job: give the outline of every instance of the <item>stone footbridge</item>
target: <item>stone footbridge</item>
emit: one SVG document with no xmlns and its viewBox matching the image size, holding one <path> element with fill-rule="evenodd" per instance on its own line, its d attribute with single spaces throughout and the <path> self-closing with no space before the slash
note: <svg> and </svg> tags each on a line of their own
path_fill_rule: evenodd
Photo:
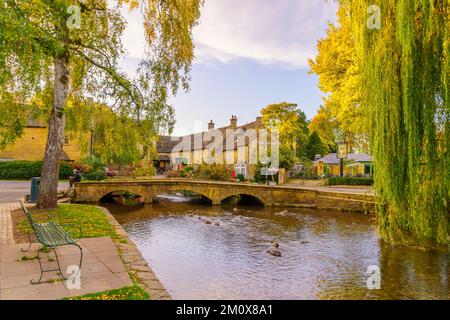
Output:
<svg viewBox="0 0 450 320">
<path fill-rule="evenodd" d="M 219 205 L 225 200 L 234 196 L 244 196 L 255 200 L 266 206 L 292 206 L 325 209 L 335 209 L 348 211 L 369 212 L 374 212 L 374 195 L 322 191 L 290 186 L 270 186 L 246 183 L 241 183 L 214 181 L 205 181 L 182 179 L 155 179 L 153 180 L 109 180 L 98 182 L 83 182 L 75 184 L 75 191 L 72 197 L 72 202 L 80 202 L 95 203 L 100 202 L 106 197 L 114 193 L 127 192 L 142 196 L 146 203 L 152 203 L 155 197 L 161 194 L 173 192 L 188 191 L 196 193 L 209 200 L 214 205 Z"/>
</svg>

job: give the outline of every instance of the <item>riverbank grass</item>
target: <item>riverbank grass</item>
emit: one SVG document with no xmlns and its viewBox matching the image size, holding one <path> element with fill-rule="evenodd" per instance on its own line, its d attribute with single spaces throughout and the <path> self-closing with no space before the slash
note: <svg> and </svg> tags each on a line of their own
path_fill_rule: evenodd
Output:
<svg viewBox="0 0 450 320">
<path fill-rule="evenodd" d="M 135 285 L 135 286 L 128 287 L 97 293 L 89 294 L 81 296 L 68 298 L 63 300 L 149 300 L 150 298 L 148 293 L 139 286 Z"/>
</svg>

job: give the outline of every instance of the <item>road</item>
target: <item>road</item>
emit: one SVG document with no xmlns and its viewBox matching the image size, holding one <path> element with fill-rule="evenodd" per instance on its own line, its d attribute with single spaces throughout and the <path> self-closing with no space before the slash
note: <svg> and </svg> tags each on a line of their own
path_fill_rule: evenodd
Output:
<svg viewBox="0 0 450 320">
<path fill-rule="evenodd" d="M 19 200 L 23 200 L 25 195 L 30 193 L 30 181 L 0 181 L 0 203 L 4 203 L 13 202 Z M 69 184 L 68 182 L 59 182 L 58 191 L 62 191 L 68 188 Z"/>
<path fill-rule="evenodd" d="M 375 193 L 373 189 L 373 187 L 365 186 L 341 186 L 343 185 L 335 186 L 321 186 L 303 185 L 291 183 L 288 183 L 283 186 L 299 187 L 301 188 L 315 190 L 325 192 L 336 192 L 340 193 L 359 194 L 374 195 Z"/>
</svg>

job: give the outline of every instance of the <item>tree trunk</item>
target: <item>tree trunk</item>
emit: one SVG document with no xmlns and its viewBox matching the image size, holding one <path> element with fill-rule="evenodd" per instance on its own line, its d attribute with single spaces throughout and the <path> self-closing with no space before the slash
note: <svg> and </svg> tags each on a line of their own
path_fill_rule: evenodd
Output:
<svg viewBox="0 0 450 320">
<path fill-rule="evenodd" d="M 64 110 L 66 106 L 69 86 L 69 59 L 68 54 L 55 59 L 55 72 L 54 93 L 53 102 L 48 130 L 48 136 L 44 158 L 44 162 L 41 174 L 41 178 L 39 195 L 37 203 L 37 207 L 41 209 L 57 208 L 57 189 L 59 177 L 59 161 L 62 153 L 64 142 L 65 114 Z"/>
</svg>

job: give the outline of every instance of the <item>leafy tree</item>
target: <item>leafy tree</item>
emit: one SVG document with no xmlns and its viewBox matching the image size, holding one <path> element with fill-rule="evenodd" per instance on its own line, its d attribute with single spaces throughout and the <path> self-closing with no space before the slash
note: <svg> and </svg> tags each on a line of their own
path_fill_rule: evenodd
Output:
<svg viewBox="0 0 450 320">
<path fill-rule="evenodd" d="M 262 120 L 263 126 L 268 129 L 277 128 L 279 132 L 280 146 L 284 145 L 285 146 L 292 149 L 294 156 L 296 156 L 298 147 L 302 148 L 306 144 L 308 137 L 308 129 L 306 119 L 306 115 L 299 109 L 297 104 L 283 102 L 283 103 L 269 105 L 261 110 Z"/>
<path fill-rule="evenodd" d="M 308 143 L 306 147 L 306 155 L 308 159 L 315 160 L 315 155 L 319 154 L 323 156 L 326 150 L 317 132 L 315 131 L 314 131 L 310 134 Z"/>
<path fill-rule="evenodd" d="M 56 208 L 59 156 L 63 146 L 67 104 L 70 99 L 91 96 L 100 101 L 115 101 L 110 108 L 123 116 L 129 117 L 143 131 L 155 134 L 162 126 L 170 126 L 173 122 L 171 107 L 167 103 L 168 93 L 177 93 L 180 83 L 184 90 L 188 88 L 189 72 L 193 57 L 192 29 L 197 23 L 200 13 L 201 0 L 179 0 L 175 1 L 157 0 L 118 0 L 116 8 L 108 5 L 106 0 L 2 0 L 0 14 L 0 82 L 1 114 L 11 114 L 21 106 L 29 105 L 32 96 L 44 92 L 49 92 L 47 103 L 51 105 L 48 135 L 41 180 L 38 208 Z M 124 54 L 121 39 L 125 24 L 118 5 L 127 5 L 131 9 L 140 9 L 144 16 L 147 53 L 139 68 L 136 79 L 129 79 L 118 67 L 119 58 Z M 15 135 L 20 134 L 22 122 L 14 121 L 9 124 L 0 123 L 7 128 L 5 141 L 12 141 Z M 9 96 L 15 101 L 12 105 L 5 104 L 3 98 Z"/>
<path fill-rule="evenodd" d="M 327 153 L 336 152 L 337 148 L 336 144 L 337 136 L 339 129 L 335 119 L 332 115 L 330 110 L 322 106 L 321 106 L 316 114 L 309 124 L 309 128 L 310 132 L 316 132 L 324 146 L 323 154 Z"/>
<path fill-rule="evenodd" d="M 5 91 L 0 86 L 0 150 L 6 147 L 7 144 L 14 142 L 15 138 L 23 133 L 23 126 L 25 122 L 27 115 L 23 106 L 15 99 L 15 95 L 13 93 Z"/>
<path fill-rule="evenodd" d="M 314 60 L 310 60 L 311 72 L 319 76 L 319 86 L 322 91 L 329 94 L 324 98 L 325 104 L 318 120 L 323 121 L 325 115 L 327 120 L 333 118 L 334 125 L 338 127 L 340 135 L 339 140 L 345 140 L 349 145 L 350 149 L 357 148 L 367 152 L 368 147 L 367 143 L 368 127 L 364 111 L 361 105 L 361 93 L 363 84 L 361 76 L 360 65 L 357 58 L 355 48 L 355 39 L 352 27 L 352 23 L 349 13 L 349 6 L 341 1 L 338 12 L 338 17 L 339 27 L 329 23 L 326 37 L 318 41 L 318 54 Z M 326 132 L 327 140 L 331 137 L 331 132 Z M 324 133 L 314 128 L 312 129 L 318 131 L 321 138 Z M 331 146 L 330 141 L 326 141 L 326 145 Z"/>
<path fill-rule="evenodd" d="M 380 28 L 367 28 L 367 10 L 374 2 L 367 0 L 356 1 L 342 0 L 342 4 L 351 9 L 350 17 L 356 41 L 355 51 L 361 68 L 361 78 L 363 82 L 362 105 L 371 124 L 371 146 L 373 150 L 375 165 L 374 176 L 377 195 L 379 230 L 385 240 L 395 243 L 448 244 L 448 216 L 450 200 L 450 134 L 449 59 L 450 17 L 448 0 L 427 1 L 423 0 L 379 0 L 375 2 L 380 10 Z"/>
<path fill-rule="evenodd" d="M 285 168 L 286 170 L 290 170 L 294 165 L 296 161 L 296 158 L 292 149 L 288 148 L 287 146 L 281 145 L 280 148 L 279 152 L 280 160 L 279 164 L 280 168 Z"/>
</svg>

